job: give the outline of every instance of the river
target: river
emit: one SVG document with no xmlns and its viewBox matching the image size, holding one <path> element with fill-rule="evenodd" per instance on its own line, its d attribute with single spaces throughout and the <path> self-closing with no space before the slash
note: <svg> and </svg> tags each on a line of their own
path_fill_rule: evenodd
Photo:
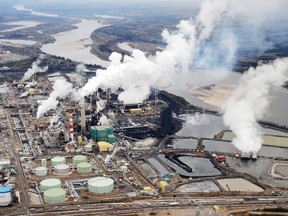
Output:
<svg viewBox="0 0 288 216">
<path fill-rule="evenodd" d="M 74 25 L 78 28 L 73 30 L 59 33 L 51 36 L 55 37 L 55 42 L 48 44 L 43 45 L 41 49 L 44 52 L 48 54 L 66 58 L 74 61 L 81 62 L 85 64 L 95 64 L 99 65 L 103 67 L 107 67 L 110 63 L 101 59 L 94 55 L 90 52 L 92 43 L 92 39 L 90 37 L 91 33 L 95 30 L 105 26 L 100 22 L 96 20 L 81 20 L 81 22 Z"/>
</svg>

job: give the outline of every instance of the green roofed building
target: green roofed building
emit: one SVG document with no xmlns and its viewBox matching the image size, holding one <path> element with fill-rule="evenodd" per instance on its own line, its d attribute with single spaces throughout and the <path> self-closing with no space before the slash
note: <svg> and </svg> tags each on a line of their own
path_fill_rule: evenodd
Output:
<svg viewBox="0 0 288 216">
<path fill-rule="evenodd" d="M 95 142 L 104 141 L 108 142 L 112 144 L 114 144 L 116 142 L 116 138 L 113 133 L 113 128 L 107 125 L 102 125 L 100 126 L 92 126 L 90 129 L 90 133 L 91 137 Z"/>
</svg>

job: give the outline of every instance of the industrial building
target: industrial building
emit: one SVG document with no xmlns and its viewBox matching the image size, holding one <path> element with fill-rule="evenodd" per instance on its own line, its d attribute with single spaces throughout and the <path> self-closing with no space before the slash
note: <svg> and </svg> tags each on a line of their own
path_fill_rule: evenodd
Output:
<svg viewBox="0 0 288 216">
<path fill-rule="evenodd" d="M 116 138 L 113 133 L 113 128 L 110 127 L 106 125 L 104 126 L 92 126 L 90 129 L 90 133 L 91 137 L 95 142 L 104 141 L 111 143 L 111 144 L 116 142 Z"/>
</svg>

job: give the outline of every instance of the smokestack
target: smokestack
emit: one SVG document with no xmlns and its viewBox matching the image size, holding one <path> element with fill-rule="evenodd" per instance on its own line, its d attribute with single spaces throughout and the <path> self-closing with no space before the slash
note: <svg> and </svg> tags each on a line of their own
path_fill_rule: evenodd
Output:
<svg viewBox="0 0 288 216">
<path fill-rule="evenodd" d="M 73 121 L 73 117 L 72 113 L 69 113 L 69 128 L 70 138 L 72 142 L 74 139 L 74 132 Z"/>
<path fill-rule="evenodd" d="M 85 99 L 83 96 L 83 99 L 81 101 L 81 131 L 83 135 L 86 131 L 86 126 L 85 122 L 86 124 L 85 109 Z"/>
</svg>

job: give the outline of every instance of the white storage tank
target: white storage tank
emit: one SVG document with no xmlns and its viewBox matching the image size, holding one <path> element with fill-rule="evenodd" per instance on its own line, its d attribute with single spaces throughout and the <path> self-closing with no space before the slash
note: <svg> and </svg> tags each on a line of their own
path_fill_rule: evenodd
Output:
<svg viewBox="0 0 288 216">
<path fill-rule="evenodd" d="M 36 177 L 37 176 L 46 176 L 47 174 L 47 168 L 45 167 L 37 167 L 35 170 Z"/>
<path fill-rule="evenodd" d="M 12 199 L 12 197 L 11 193 L 12 187 L 10 186 L 0 186 L 0 206 L 7 206 L 11 203 Z"/>
<path fill-rule="evenodd" d="M 70 166 L 66 164 L 59 164 L 55 166 L 55 173 L 59 175 L 65 175 L 69 174 L 70 170 Z"/>
<path fill-rule="evenodd" d="M 87 157 L 83 155 L 76 155 L 78 156 L 74 156 L 73 159 L 73 164 L 78 165 L 76 164 L 87 162 Z"/>
<path fill-rule="evenodd" d="M 92 152 L 92 145 L 90 144 L 88 144 L 84 146 L 84 151 L 87 152 Z"/>
<path fill-rule="evenodd" d="M 50 178 L 52 179 L 46 179 L 40 182 L 40 189 L 41 191 L 45 191 L 52 188 L 61 188 L 61 181 L 58 179 Z"/>
<path fill-rule="evenodd" d="M 97 194 L 101 194 L 108 193 L 112 192 L 114 189 L 114 183 L 113 179 L 106 177 L 95 177 L 97 178 L 93 178 L 88 181 L 88 188 L 89 192 Z"/>
<path fill-rule="evenodd" d="M 57 156 L 51 159 L 51 166 L 55 166 L 54 167 L 59 164 L 65 164 L 66 162 L 66 158 L 65 157 Z"/>
</svg>

